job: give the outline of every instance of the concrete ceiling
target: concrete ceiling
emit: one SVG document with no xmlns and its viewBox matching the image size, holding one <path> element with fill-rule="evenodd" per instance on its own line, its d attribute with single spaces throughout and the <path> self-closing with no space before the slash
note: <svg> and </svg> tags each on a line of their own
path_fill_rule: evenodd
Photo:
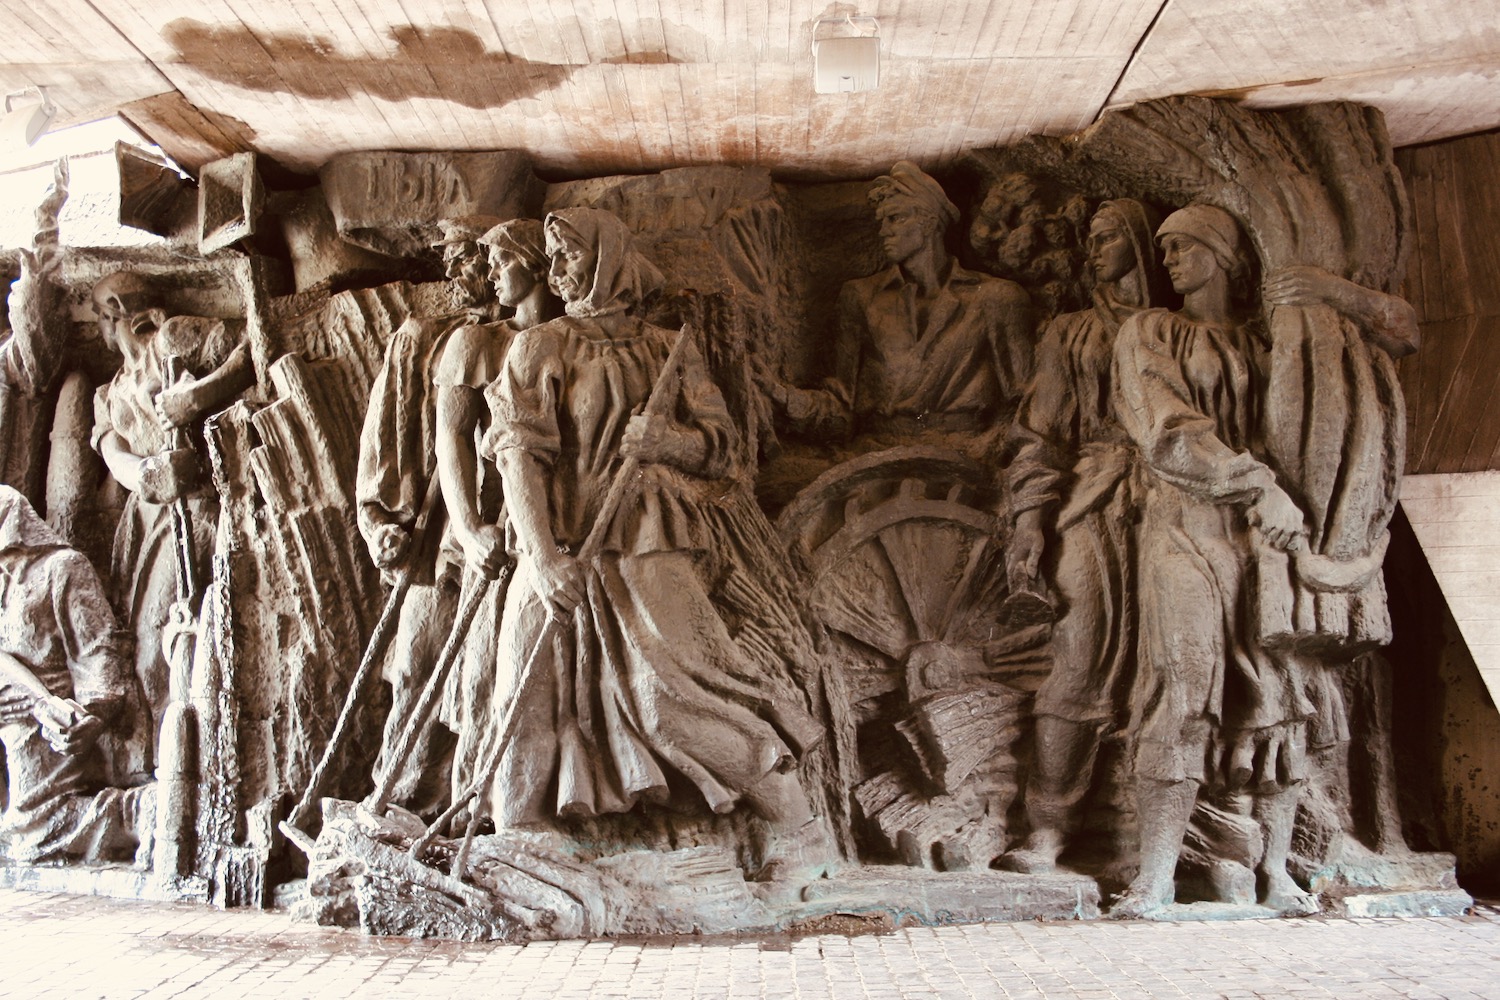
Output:
<svg viewBox="0 0 1500 1000">
<path fill-rule="evenodd" d="M 1382 107 L 1397 146 L 1500 126 L 1500 5 L 1491 0 L 868 0 L 864 6 L 767 0 L 281 0 L 3 0 L 0 86 L 45 85 L 69 124 L 120 112 L 190 170 L 223 155 L 251 148 L 298 170 L 312 170 L 335 153 L 360 149 L 526 149 L 542 170 L 558 175 L 646 171 L 698 163 L 765 164 L 787 177 L 866 177 L 901 157 L 939 168 L 968 149 L 1002 145 L 1031 132 L 1064 133 L 1088 125 L 1106 108 L 1178 93 L 1228 94 L 1262 107 L 1345 98 Z M 882 60 L 880 88 L 860 94 L 814 95 L 811 44 L 818 17 L 869 14 L 879 18 Z"/>
</svg>

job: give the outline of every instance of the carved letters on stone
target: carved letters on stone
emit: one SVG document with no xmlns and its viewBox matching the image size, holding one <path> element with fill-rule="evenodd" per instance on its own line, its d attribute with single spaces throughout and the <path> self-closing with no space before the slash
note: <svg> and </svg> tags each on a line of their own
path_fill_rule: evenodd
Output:
<svg viewBox="0 0 1500 1000">
<path fill-rule="evenodd" d="M 251 244 L 239 295 L 165 260 L 145 271 L 93 265 L 70 278 L 75 296 L 91 289 L 113 376 L 101 387 L 91 435 L 111 474 L 95 487 L 77 447 L 87 360 L 68 346 L 59 281 L 48 205 L 0 360 L 3 469 L 36 499 L 57 497 L 58 523 L 116 528 L 107 588 L 11 492 L 0 496 L 0 585 L 19 587 L 5 614 L 44 604 L 18 567 L 68 561 L 77 613 L 52 632 L 0 631 L 11 797 L 4 821 L 12 863 L 140 857 L 120 891 L 260 904 L 291 871 L 303 917 L 375 931 L 486 939 L 783 929 L 843 912 L 942 919 L 1334 913 L 1361 893 L 1460 908 L 1450 857 L 1407 852 L 1395 817 L 1373 820 L 1353 803 L 1395 801 L 1381 646 L 1391 635 L 1379 570 L 1402 465 L 1404 417 L 1391 363 L 1416 346 L 1414 313 L 1396 296 L 1406 223 L 1399 182 L 1374 113 L 1341 105 L 1265 113 L 1202 99 L 1171 99 L 1110 113 L 1085 133 L 976 155 L 982 185 L 971 205 L 909 162 L 866 184 L 792 191 L 763 169 L 716 166 L 541 185 L 523 153 L 350 153 L 323 167 L 320 188 L 343 240 L 447 281 L 373 283 L 381 268 L 340 249 L 326 224 L 277 262 Z M 238 241 L 260 210 L 254 170 L 239 163 L 225 213 L 199 223 Z M 20 396 L 56 403 L 54 444 L 45 446 Z M 859 227 L 816 229 L 807 206 L 822 196 Z M 103 672 L 47 652 L 57 645 L 107 652 Z M 124 631 L 95 598 L 109 590 Z M 1350 753 L 1361 726 L 1382 735 Z M 271 190 L 268 214 L 296 200 Z"/>
</svg>

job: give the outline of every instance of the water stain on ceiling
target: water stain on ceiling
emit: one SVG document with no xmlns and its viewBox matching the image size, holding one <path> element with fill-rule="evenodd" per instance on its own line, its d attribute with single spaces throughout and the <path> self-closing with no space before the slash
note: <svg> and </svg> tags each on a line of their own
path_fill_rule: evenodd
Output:
<svg viewBox="0 0 1500 1000">
<path fill-rule="evenodd" d="M 258 34 L 241 25 L 218 26 L 183 17 L 166 25 L 162 36 L 175 49 L 178 61 L 216 81 L 258 91 L 288 93 L 311 99 L 344 100 L 358 92 L 393 102 L 418 98 L 445 99 L 477 110 L 497 108 L 547 92 L 566 81 L 578 66 L 537 62 L 487 50 L 482 39 L 466 28 L 398 26 L 389 30 L 396 50 L 376 56 L 358 56 L 339 51 L 329 39 L 314 36 Z"/>
</svg>

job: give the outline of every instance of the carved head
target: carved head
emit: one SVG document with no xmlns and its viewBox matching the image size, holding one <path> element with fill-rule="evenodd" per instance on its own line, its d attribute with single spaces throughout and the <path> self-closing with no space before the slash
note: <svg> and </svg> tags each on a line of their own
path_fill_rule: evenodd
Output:
<svg viewBox="0 0 1500 1000">
<path fill-rule="evenodd" d="M 517 219 L 494 226 L 479 238 L 479 243 L 488 248 L 489 266 L 488 275 L 501 306 L 514 308 L 526 299 L 538 285 L 546 282 L 549 268 L 544 229 L 541 221 L 532 219 Z"/>
<path fill-rule="evenodd" d="M 1157 239 L 1163 250 L 1163 262 L 1175 290 L 1186 295 L 1203 288 L 1222 273 L 1231 286 L 1243 279 L 1248 265 L 1244 242 L 1239 225 L 1228 212 L 1211 205 L 1193 204 L 1170 214 L 1157 231 Z"/>
<path fill-rule="evenodd" d="M 479 305 L 490 297 L 488 274 L 489 267 L 485 248 L 480 245 L 479 238 L 502 220 L 491 216 L 471 215 L 438 221 L 443 237 L 433 244 L 441 253 L 445 276 L 452 281 L 462 305 Z"/>
<path fill-rule="evenodd" d="M 119 271 L 104 277 L 92 287 L 92 300 L 102 337 L 115 349 L 122 349 L 127 339 L 143 340 L 150 337 L 166 318 L 159 294 L 149 279 L 139 273 L 128 271 Z"/>
<path fill-rule="evenodd" d="M 888 258 L 896 264 L 904 261 L 935 241 L 940 247 L 947 228 L 959 220 L 959 211 L 935 180 L 909 161 L 901 161 L 894 165 L 890 173 L 874 182 L 869 195 L 880 224 L 881 239 Z"/>
<path fill-rule="evenodd" d="M 601 209 L 573 208 L 559 210 L 548 215 L 544 223 L 547 251 L 550 261 L 548 280 L 553 290 L 564 301 L 568 315 L 579 317 L 601 316 L 629 310 L 662 285 L 664 280 L 658 269 L 637 250 L 629 230 L 617 216 Z"/>
</svg>

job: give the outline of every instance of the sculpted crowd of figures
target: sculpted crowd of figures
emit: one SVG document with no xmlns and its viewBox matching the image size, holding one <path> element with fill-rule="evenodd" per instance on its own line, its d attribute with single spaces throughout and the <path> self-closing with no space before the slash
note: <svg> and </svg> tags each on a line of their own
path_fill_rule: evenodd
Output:
<svg viewBox="0 0 1500 1000">
<path fill-rule="evenodd" d="M 9 781 L 3 830 L 12 862 L 131 860 L 168 878 L 204 873 L 205 820 L 212 728 L 261 725 L 281 745 L 268 815 L 315 864 L 346 799 L 369 831 L 456 879 L 487 886 L 486 843 L 590 862 L 628 851 L 723 846 L 763 901 L 800 898 L 807 886 L 862 864 L 1095 877 L 1117 916 L 1149 916 L 1191 899 L 1298 914 L 1317 912 L 1316 869 L 1403 850 L 1398 824 L 1361 821 L 1360 800 L 1388 797 L 1389 746 L 1351 749 L 1351 720 L 1378 711 L 1379 647 L 1391 638 L 1378 571 L 1403 459 L 1404 417 L 1391 361 L 1417 348 L 1416 316 L 1372 270 L 1282 250 L 1233 199 L 1049 198 L 1018 172 L 999 177 L 971 230 L 977 261 L 995 244 L 1012 280 L 962 266 L 953 251 L 963 215 L 939 181 L 901 162 L 867 187 L 885 266 L 825 290 L 827 327 L 813 377 L 799 376 L 754 337 L 752 296 L 669 280 L 621 216 L 598 206 L 559 207 L 534 219 L 463 215 L 440 220 L 445 301 L 416 299 L 384 337 L 353 455 L 299 470 L 313 482 L 350 467 L 331 520 L 303 517 L 279 559 L 312 558 L 311 580 L 282 594 L 305 630 L 342 626 L 302 620 L 339 574 L 306 539 L 340 548 L 340 496 L 365 546 L 339 584 L 377 604 L 353 613 L 360 669 L 294 688 L 285 708 L 214 710 L 211 664 L 233 659 L 229 612 L 244 489 L 232 485 L 236 434 L 262 492 L 317 493 L 266 473 L 279 425 L 241 399 L 323 399 L 306 387 L 319 359 L 257 365 L 254 321 L 173 314 L 162 278 L 124 269 L 92 284 L 99 336 L 120 364 L 97 390 L 89 439 L 124 497 L 103 577 L 13 488 L 0 489 L 0 697 Z M 62 176 L 13 292 L 0 401 L 54 393 L 69 334 L 45 318 L 60 303 L 55 220 L 66 187 Z M 1336 352 L 1339 364 L 1293 365 L 1296 343 Z M 780 467 L 798 489 L 787 503 L 760 488 Z M 1316 447 L 1346 456 L 1358 445 L 1332 488 Z M 364 557 L 381 586 L 359 588 Z"/>
</svg>

